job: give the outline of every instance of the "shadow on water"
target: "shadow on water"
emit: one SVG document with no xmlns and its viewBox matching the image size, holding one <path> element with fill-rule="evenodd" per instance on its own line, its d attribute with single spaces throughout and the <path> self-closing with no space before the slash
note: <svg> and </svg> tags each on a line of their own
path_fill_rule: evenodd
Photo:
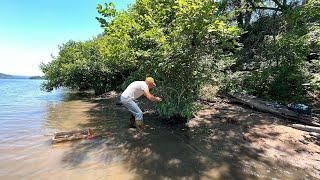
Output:
<svg viewBox="0 0 320 180">
<path fill-rule="evenodd" d="M 165 178 L 180 179 L 252 179 L 278 177 L 282 178 L 285 177 L 303 178 L 305 174 L 299 172 L 295 168 L 280 162 L 269 161 L 262 157 L 263 150 L 253 148 L 248 146 L 243 137 L 243 133 L 249 131 L 252 126 L 264 123 L 263 121 L 256 121 L 252 124 L 245 125 L 240 127 L 235 124 L 231 124 L 223 122 L 215 117 L 226 115 L 226 111 L 218 111 L 214 117 L 205 117 L 214 124 L 209 128 L 205 128 L 189 129 L 183 126 L 173 126 L 168 124 L 154 115 L 149 115 L 145 116 L 146 131 L 147 135 L 138 135 L 134 132 L 128 132 L 129 112 L 122 107 L 116 106 L 114 99 L 92 100 L 88 99 L 87 101 L 97 104 L 87 112 L 90 116 L 90 121 L 82 126 L 85 127 L 93 127 L 109 133 L 108 134 L 90 141 L 86 141 L 82 143 L 73 143 L 71 149 L 65 153 L 62 162 L 65 166 L 73 168 L 79 166 L 87 160 L 90 153 L 94 151 L 98 151 L 96 157 L 101 163 L 108 164 L 116 162 L 125 162 L 129 171 L 137 175 L 136 179 L 161 179 Z M 275 138 L 279 134 L 269 134 Z"/>
<path fill-rule="evenodd" d="M 71 90 L 67 91 L 67 92 L 63 94 L 63 100 L 65 101 L 80 100 L 93 98 L 94 96 L 93 92 L 89 91 L 72 91 Z"/>
</svg>

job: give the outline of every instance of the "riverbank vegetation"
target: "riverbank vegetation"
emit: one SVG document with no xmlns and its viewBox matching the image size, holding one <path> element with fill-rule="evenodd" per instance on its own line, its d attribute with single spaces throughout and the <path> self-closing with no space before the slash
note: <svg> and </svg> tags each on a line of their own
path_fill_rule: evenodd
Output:
<svg viewBox="0 0 320 180">
<path fill-rule="evenodd" d="M 242 92 L 283 103 L 294 103 L 306 101 L 320 90 L 320 0 L 299 1 L 275 0 L 266 1 L 262 0 L 256 1 L 223 0 L 218 2 L 207 0 L 200 1 L 192 0 L 167 1 L 161 0 L 138 0 L 125 11 L 117 11 L 114 3 L 97 4 L 97 10 L 100 15 L 97 19 L 105 32 L 90 40 L 77 42 L 70 40 L 59 47 L 59 54 L 49 63 L 40 65 L 47 80 L 43 86 L 47 91 L 60 87 L 67 87 L 78 90 L 87 90 L 92 89 L 98 95 L 111 90 L 121 91 L 130 83 L 135 80 L 142 80 L 147 76 L 152 76 L 156 79 L 157 87 L 153 92 L 164 99 L 157 107 L 160 114 L 165 117 L 179 117 L 190 118 L 198 107 L 194 102 L 200 97 L 202 88 L 206 86 L 213 86 L 224 92 Z"/>
</svg>

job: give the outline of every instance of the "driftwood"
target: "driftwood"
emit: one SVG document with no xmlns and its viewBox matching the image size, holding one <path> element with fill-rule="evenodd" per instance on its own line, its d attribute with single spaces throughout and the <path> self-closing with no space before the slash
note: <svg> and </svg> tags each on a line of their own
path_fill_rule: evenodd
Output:
<svg viewBox="0 0 320 180">
<path fill-rule="evenodd" d="M 69 131 L 63 132 L 59 132 L 55 133 L 53 137 L 52 138 L 52 143 L 57 143 L 61 142 L 70 141 L 76 140 L 89 138 L 98 135 L 94 133 L 94 130 L 96 129 L 92 129 L 88 128 L 90 129 L 81 130 Z"/>
<path fill-rule="evenodd" d="M 294 124 L 290 125 L 290 127 L 301 130 L 305 131 L 312 132 L 320 133 L 320 127 L 309 126 L 298 124 Z"/>
<path fill-rule="evenodd" d="M 317 121 L 317 117 L 310 117 L 302 115 L 300 115 L 292 111 L 285 107 L 279 106 L 280 107 L 275 107 L 268 105 L 271 104 L 267 102 L 251 96 L 241 95 L 235 95 L 228 93 L 228 95 L 232 98 L 228 99 L 232 102 L 239 103 L 243 105 L 248 106 L 253 109 L 255 109 L 259 111 L 264 112 L 270 113 L 281 117 L 300 122 L 308 125 L 315 126 L 319 126 L 320 128 L 320 124 Z"/>
</svg>

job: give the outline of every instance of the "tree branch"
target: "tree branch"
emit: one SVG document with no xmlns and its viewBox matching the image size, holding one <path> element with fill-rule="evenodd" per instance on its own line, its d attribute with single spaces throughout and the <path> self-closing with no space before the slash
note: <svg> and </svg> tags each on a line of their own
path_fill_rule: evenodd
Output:
<svg viewBox="0 0 320 180">
<path fill-rule="evenodd" d="M 285 8 L 278 0 L 272 0 L 276 5 L 282 9 L 286 9 Z"/>
<path fill-rule="evenodd" d="M 255 7 L 255 9 L 260 9 L 269 10 L 280 11 L 281 9 L 280 8 L 268 7 Z"/>
<path fill-rule="evenodd" d="M 248 1 L 253 8 L 255 9 L 259 9 L 270 10 L 279 11 L 283 10 L 282 6 L 283 7 L 277 0 L 273 0 L 279 7 L 280 8 L 270 7 L 262 7 L 258 6 L 258 7 L 254 4 L 252 0 L 248 0 Z M 278 5 L 279 3 L 280 5 L 281 6 Z M 278 2 L 275 2 L 276 1 Z"/>
</svg>

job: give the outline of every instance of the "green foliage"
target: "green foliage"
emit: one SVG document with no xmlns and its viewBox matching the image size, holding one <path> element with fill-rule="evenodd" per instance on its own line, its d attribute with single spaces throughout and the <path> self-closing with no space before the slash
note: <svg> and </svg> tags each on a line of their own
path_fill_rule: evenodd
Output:
<svg viewBox="0 0 320 180">
<path fill-rule="evenodd" d="M 199 94 L 199 88 L 202 84 L 210 81 L 212 76 L 209 74 L 215 70 L 215 64 L 219 59 L 224 54 L 222 48 L 227 47 L 231 47 L 237 42 L 228 40 L 237 37 L 238 29 L 227 24 L 220 18 L 215 15 L 217 9 L 213 1 L 163 1 L 159 0 L 153 1 L 144 1 L 137 1 L 137 2 L 130 11 L 133 15 L 135 20 L 140 26 L 135 32 L 135 36 L 132 37 L 131 45 L 135 50 L 140 66 L 136 74 L 142 74 L 154 76 L 158 80 L 156 93 L 162 97 L 164 101 L 158 106 L 160 114 L 167 117 L 174 116 L 181 116 L 186 118 L 190 118 L 196 107 L 193 103 Z"/>
<path fill-rule="evenodd" d="M 216 63 L 225 57 L 222 48 L 232 48 L 236 43 L 236 38 L 239 33 L 237 28 L 226 24 L 222 18 L 216 16 L 217 9 L 214 2 L 208 0 L 199 2 L 192 0 L 179 1 L 149 0 L 138 0 L 128 11 L 122 12 L 116 12 L 113 3 L 105 3 L 105 8 L 100 5 L 96 6 L 98 11 L 102 17 L 97 18 L 101 25 L 105 30 L 105 34 L 96 40 L 99 51 L 103 58 L 99 62 L 106 68 L 105 77 L 111 79 L 106 86 L 115 82 L 123 85 L 111 88 L 120 88 L 124 89 L 128 84 L 135 80 L 142 80 L 147 76 L 155 76 L 158 86 L 155 93 L 163 98 L 163 102 L 158 107 L 160 114 L 167 117 L 174 116 L 181 116 L 189 119 L 196 107 L 193 103 L 199 93 L 199 86 L 210 81 L 212 77 L 211 73 L 216 69 Z M 110 78 L 117 74 L 121 74 L 123 78 Z"/>
<path fill-rule="evenodd" d="M 50 91 L 54 88 L 63 87 L 67 87 L 78 90 L 89 90 L 93 89 L 96 94 L 100 94 L 108 90 L 115 89 L 119 86 L 125 77 L 121 76 L 126 72 L 121 72 L 121 74 L 117 71 L 112 70 L 114 67 L 112 63 L 106 63 L 102 53 L 99 50 L 99 46 L 100 40 L 94 40 L 92 41 L 82 42 L 78 42 L 70 41 L 64 44 L 60 48 L 59 55 L 51 62 L 47 64 L 42 64 L 41 68 L 44 73 L 47 80 L 43 85 L 43 88 Z"/>
<path fill-rule="evenodd" d="M 244 47 L 241 52 L 237 54 L 238 57 L 233 70 L 238 74 L 232 78 L 226 78 L 220 82 L 224 82 L 224 88 L 229 90 L 242 91 L 277 101 L 282 102 L 304 102 L 309 92 L 313 92 L 319 88 L 319 81 L 318 76 L 320 65 L 319 57 L 320 51 L 318 42 L 320 38 L 319 27 L 320 11 L 319 0 L 312 0 L 307 5 L 290 9 L 279 15 L 275 14 L 267 14 L 260 17 L 252 24 L 247 33 L 243 35 L 243 40 Z M 310 56 L 312 53 L 314 56 Z"/>
<path fill-rule="evenodd" d="M 103 10 L 98 7 L 98 11 L 105 16 L 117 16 L 111 23 L 105 24 L 107 32 L 99 37 L 86 42 L 77 42 L 71 41 L 63 45 L 60 49 L 59 55 L 51 62 L 47 64 L 42 64 L 41 68 L 48 80 L 44 85 L 45 89 L 49 90 L 60 87 L 67 87 L 79 90 L 94 90 L 96 94 L 101 94 L 110 90 L 121 90 L 120 86 L 129 75 L 137 69 L 137 59 L 129 43 L 131 39 L 127 32 L 135 25 L 127 13 L 115 13 L 113 4 L 107 4 L 110 6 Z"/>
<path fill-rule="evenodd" d="M 102 28 L 107 28 L 109 25 L 109 21 L 113 20 L 111 19 L 115 17 L 116 17 L 117 13 L 114 3 L 110 2 L 108 3 L 104 3 L 105 7 L 103 9 L 103 5 L 99 4 L 98 3 L 96 10 L 97 8 L 98 13 L 102 15 L 105 18 L 97 17 L 96 18 L 99 22 L 100 23 Z"/>
<path fill-rule="evenodd" d="M 82 42 L 70 41 L 60 47 L 59 55 L 50 63 L 40 65 L 47 79 L 44 87 L 48 90 L 59 87 L 67 87 L 80 90 L 92 89 L 98 94 L 111 90 L 124 90 L 132 81 L 142 80 L 147 76 L 153 76 L 156 80 L 158 86 L 152 92 L 164 99 L 157 107 L 160 114 L 165 117 L 177 117 L 190 118 L 198 107 L 194 102 L 199 96 L 201 86 L 210 84 L 217 85 L 223 90 L 242 91 L 282 102 L 302 101 L 309 92 L 320 90 L 320 53 L 319 0 L 311 0 L 308 4 L 299 7 L 293 4 L 280 4 L 265 11 L 257 10 L 266 1 L 223 1 L 216 3 L 211 0 L 138 0 L 126 11 L 117 12 L 113 3 L 106 3 L 102 5 L 97 5 L 97 11 L 102 16 L 96 18 L 106 32 L 93 40 Z M 246 30 L 244 34 L 240 28 Z"/>
<path fill-rule="evenodd" d="M 304 75 L 299 69 L 291 66 L 285 66 L 283 67 L 272 67 L 261 70 L 263 71 L 254 72 L 249 76 L 244 79 L 244 87 L 246 87 L 247 93 L 257 95 L 257 96 L 275 100 L 279 102 L 289 102 L 302 101 L 307 89 L 305 89 L 302 85 L 305 80 Z"/>
<path fill-rule="evenodd" d="M 167 117 L 176 116 L 190 118 L 196 107 L 194 103 L 199 94 L 200 85 L 211 81 L 213 77 L 211 73 L 217 70 L 217 63 L 226 58 L 223 48 L 232 49 L 236 43 L 236 39 L 239 34 L 238 28 L 225 22 L 224 17 L 217 16 L 217 9 L 215 3 L 210 0 L 197 1 L 193 0 L 168 1 L 162 0 L 138 0 L 128 11 L 117 12 L 112 3 L 105 3 L 105 8 L 98 4 L 97 9 L 101 16 L 97 18 L 101 25 L 105 30 L 105 34 L 99 38 L 86 42 L 70 42 L 64 45 L 60 50 L 59 56 L 52 62 L 41 67 L 49 81 L 44 85 L 49 90 L 55 87 L 65 86 L 77 89 L 94 89 L 97 94 L 101 93 L 109 89 L 123 88 L 134 80 L 142 80 L 147 76 L 154 76 L 157 82 L 156 94 L 163 98 L 163 102 L 158 105 L 160 114 Z"/>
</svg>

